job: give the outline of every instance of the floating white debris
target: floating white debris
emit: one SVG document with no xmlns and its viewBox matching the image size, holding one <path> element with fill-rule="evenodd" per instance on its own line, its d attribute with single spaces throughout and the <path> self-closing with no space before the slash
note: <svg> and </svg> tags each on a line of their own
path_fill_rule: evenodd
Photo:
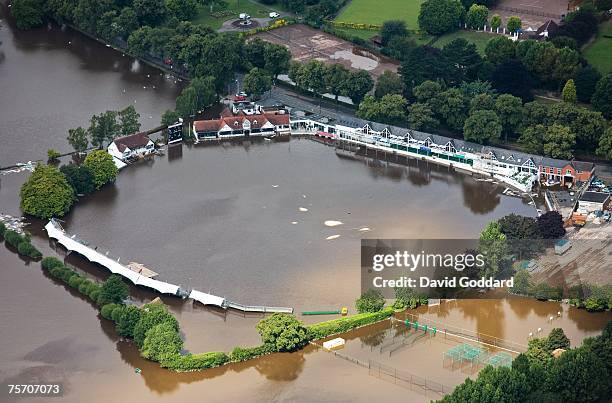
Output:
<svg viewBox="0 0 612 403">
<path fill-rule="evenodd" d="M 298 224 L 298 221 L 292 221 L 291 224 L 294 225 Z"/>
<path fill-rule="evenodd" d="M 304 198 L 305 200 L 306 196 L 305 193 L 304 195 L 303 193 L 302 198 Z"/>
<path fill-rule="evenodd" d="M 299 207 L 299 208 L 298 210 L 302 212 L 307 212 L 308 210 L 308 209 L 303 207 Z"/>
<path fill-rule="evenodd" d="M 359 228 L 358 231 L 363 232 L 372 230 L 368 227 L 361 227 L 363 228 Z"/>
<path fill-rule="evenodd" d="M 272 185 L 273 188 L 277 188 L 280 186 L 278 185 Z"/>
<path fill-rule="evenodd" d="M 340 235 L 336 234 L 337 235 L 332 235 L 327 237 L 326 240 L 332 240 L 336 239 L 340 237 Z"/>
<path fill-rule="evenodd" d="M 326 220 L 324 223 L 325 225 L 329 227 L 333 227 L 338 226 L 344 224 L 340 221 L 330 220 Z"/>
</svg>

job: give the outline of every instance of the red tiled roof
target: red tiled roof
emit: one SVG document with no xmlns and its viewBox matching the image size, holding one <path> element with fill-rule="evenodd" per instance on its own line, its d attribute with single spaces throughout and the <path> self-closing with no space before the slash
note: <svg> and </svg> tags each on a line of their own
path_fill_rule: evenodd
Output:
<svg viewBox="0 0 612 403">
<path fill-rule="evenodd" d="M 289 125 L 289 115 L 287 114 L 281 114 L 267 113 L 269 114 L 265 114 L 266 118 L 273 124 L 277 126 L 280 125 Z"/>
<path fill-rule="evenodd" d="M 215 132 L 219 130 L 221 126 L 221 119 L 217 119 L 213 120 L 207 120 L 195 121 L 194 124 L 195 130 L 198 132 Z"/>
<path fill-rule="evenodd" d="M 122 137 L 115 138 L 114 142 L 119 150 L 120 152 L 124 152 L 126 148 L 135 149 L 146 146 L 150 140 L 147 134 L 143 132 L 144 133 L 138 133 Z"/>
</svg>

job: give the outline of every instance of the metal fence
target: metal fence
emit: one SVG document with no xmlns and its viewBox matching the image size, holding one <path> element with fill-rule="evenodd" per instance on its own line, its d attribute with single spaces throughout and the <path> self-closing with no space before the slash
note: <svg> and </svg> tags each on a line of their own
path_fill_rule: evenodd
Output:
<svg viewBox="0 0 612 403">
<path fill-rule="evenodd" d="M 450 336 L 454 336 L 506 350 L 515 353 L 523 352 L 527 350 L 527 346 L 522 344 L 503 339 L 493 336 L 470 330 L 464 329 L 459 327 L 446 324 L 418 316 L 410 313 L 405 313 L 411 322 L 417 321 L 422 324 L 426 324 L 429 326 L 436 327 L 438 332 Z"/>
<path fill-rule="evenodd" d="M 374 376 L 380 379 L 391 381 L 397 385 L 412 389 L 415 387 L 422 390 L 423 393 L 433 392 L 442 396 L 452 392 L 454 388 L 410 373 L 375 361 L 370 360 L 368 363 L 369 375 Z"/>
</svg>

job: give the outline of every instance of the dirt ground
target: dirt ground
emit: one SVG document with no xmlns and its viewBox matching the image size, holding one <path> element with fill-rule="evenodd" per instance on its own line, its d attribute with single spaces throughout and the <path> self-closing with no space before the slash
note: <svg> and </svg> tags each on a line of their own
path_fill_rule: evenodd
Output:
<svg viewBox="0 0 612 403">
<path fill-rule="evenodd" d="M 569 286 L 581 283 L 598 284 L 610 284 L 612 280 L 612 223 L 597 225 L 589 222 L 586 226 L 577 231 L 570 233 L 568 237 L 572 245 L 570 249 L 561 256 L 557 256 L 551 251 L 537 260 L 537 267 L 532 274 L 535 282 L 545 281 L 552 285 L 560 285 L 565 284 Z"/>
<path fill-rule="evenodd" d="M 374 54 L 349 42 L 308 26 L 300 24 L 295 24 L 266 32 L 259 32 L 256 36 L 269 42 L 286 46 L 290 51 L 294 60 L 301 61 L 316 59 L 328 63 L 339 63 L 353 70 L 362 69 L 370 72 L 375 79 L 386 70 L 397 71 L 399 64 L 383 56 Z"/>
<path fill-rule="evenodd" d="M 561 16 L 567 14 L 568 10 L 568 0 L 502 0 L 490 10 L 489 15 L 497 14 L 501 15 L 503 21 L 502 26 L 504 26 L 509 16 L 517 16 L 521 18 L 523 31 L 530 27 L 535 30 L 547 21 L 551 19 L 558 23 L 561 19 Z"/>
</svg>

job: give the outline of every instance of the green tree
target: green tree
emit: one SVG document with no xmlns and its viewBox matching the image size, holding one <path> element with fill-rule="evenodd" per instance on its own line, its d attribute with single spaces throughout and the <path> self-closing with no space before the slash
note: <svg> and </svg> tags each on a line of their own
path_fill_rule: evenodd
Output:
<svg viewBox="0 0 612 403">
<path fill-rule="evenodd" d="M 167 126 L 175 123 L 178 122 L 181 116 L 177 111 L 171 110 L 166 110 L 162 115 L 160 123 L 164 126 Z"/>
<path fill-rule="evenodd" d="M 166 9 L 167 9 L 170 15 L 175 17 L 179 20 L 189 20 L 193 18 L 197 13 L 197 8 L 198 4 L 196 0 L 165 0 Z"/>
<path fill-rule="evenodd" d="M 132 6 L 136 14 L 141 25 L 156 26 L 160 25 L 167 17 L 167 9 L 165 0 L 133 0 Z"/>
<path fill-rule="evenodd" d="M 86 167 L 90 170 L 93 176 L 96 189 L 100 189 L 104 185 L 115 180 L 118 172 L 118 170 L 113 160 L 112 156 L 103 150 L 97 150 L 92 152 L 85 158 L 84 165 Z"/>
<path fill-rule="evenodd" d="M 565 36 L 556 36 L 551 41 L 557 48 L 561 49 L 565 47 L 566 47 L 573 50 L 577 50 L 578 46 L 576 40 L 573 38 Z"/>
<path fill-rule="evenodd" d="M 264 319 L 257 324 L 256 328 L 261 337 L 264 344 L 272 346 L 275 351 L 285 352 L 286 351 L 293 351 L 301 347 L 307 343 L 308 339 L 307 330 L 300 321 L 296 319 L 294 315 L 280 313 L 276 313 Z"/>
<path fill-rule="evenodd" d="M 386 69 L 378 79 L 376 83 L 374 94 L 377 99 L 379 99 L 388 94 L 402 94 L 404 90 L 404 83 L 399 75 Z"/>
<path fill-rule="evenodd" d="M 291 58 L 291 52 L 285 47 L 286 46 L 268 43 L 265 47 L 264 52 L 264 67 L 276 80 L 279 74 L 285 73 L 288 71 Z"/>
<path fill-rule="evenodd" d="M 267 43 L 260 38 L 256 36 L 255 38 L 246 42 L 244 46 L 244 50 L 247 60 L 255 67 L 264 68 L 265 64 L 265 51 Z"/>
<path fill-rule="evenodd" d="M 421 103 L 425 103 L 429 105 L 433 110 L 439 110 L 442 103 L 442 92 L 444 91 L 444 87 L 440 83 L 435 81 L 427 80 L 418 85 L 414 87 L 412 92 L 417 101 Z"/>
<path fill-rule="evenodd" d="M 559 401 L 572 402 L 594 402 L 603 401 L 608 390 L 609 380 L 607 372 L 603 363 L 593 352 L 585 349 L 577 349 L 564 352 L 559 358 L 555 360 L 549 371 L 547 386 L 548 389 L 555 392 L 559 397 Z"/>
<path fill-rule="evenodd" d="M 432 35 L 438 35 L 457 30 L 462 19 L 465 11 L 462 4 L 458 1 L 454 0 L 426 0 L 421 6 L 418 18 L 419 27 Z"/>
<path fill-rule="evenodd" d="M 465 81 L 471 81 L 476 75 L 478 70 L 482 63 L 482 59 L 475 45 L 462 38 L 457 38 L 444 46 L 441 52 L 442 58 L 448 63 L 449 75 L 448 79 L 446 80 L 449 85 L 458 85 Z"/>
<path fill-rule="evenodd" d="M 544 154 L 553 158 L 566 159 L 571 159 L 573 156 L 573 152 L 576 142 L 576 136 L 568 127 L 557 124 L 550 125 L 544 134 L 544 144 L 543 148 Z"/>
<path fill-rule="evenodd" d="M 502 20 L 502 19 L 500 15 L 498 14 L 494 14 L 491 19 L 490 24 L 491 28 L 496 31 L 500 26 L 501 28 Z"/>
<path fill-rule="evenodd" d="M 129 294 L 128 293 L 129 289 L 127 285 L 123 281 L 120 275 L 113 274 L 104 281 L 101 287 L 98 302 L 101 305 L 105 305 L 109 303 L 122 304 Z"/>
<path fill-rule="evenodd" d="M 574 80 L 570 79 L 565 83 L 562 93 L 562 98 L 564 102 L 572 103 L 576 103 L 577 100 L 577 96 L 576 87 L 574 83 Z"/>
<path fill-rule="evenodd" d="M 373 80 L 371 76 L 367 71 L 363 70 L 356 71 L 350 72 L 349 78 L 346 85 L 346 94 L 352 101 L 356 106 L 360 103 L 368 92 L 372 89 L 374 84 Z"/>
<path fill-rule="evenodd" d="M 502 130 L 502 126 L 499 118 L 495 112 L 486 110 L 481 110 L 475 112 L 466 119 L 464 127 L 464 137 L 466 140 L 473 141 L 483 144 L 500 138 Z"/>
<path fill-rule="evenodd" d="M 478 250 L 484 257 L 485 264 L 481 269 L 479 274 L 483 277 L 494 277 L 503 270 L 508 250 L 506 239 L 506 235 L 501 231 L 501 227 L 499 223 L 495 221 L 491 221 L 480 235 Z"/>
<path fill-rule="evenodd" d="M 139 321 L 142 313 L 140 308 L 136 306 L 132 305 L 128 305 L 123 308 L 116 322 L 116 329 L 119 335 L 130 338 L 134 338 L 134 329 L 136 325 Z"/>
<path fill-rule="evenodd" d="M 119 121 L 121 134 L 126 135 L 133 134 L 139 131 L 141 126 L 139 121 L 140 115 L 136 111 L 134 106 L 131 105 L 118 112 Z"/>
<path fill-rule="evenodd" d="M 510 59 L 514 58 L 515 54 L 516 46 L 515 42 L 508 38 L 504 36 L 496 36 L 489 40 L 485 48 L 485 54 L 488 61 L 496 65 L 497 65 Z"/>
<path fill-rule="evenodd" d="M 608 73 L 598 81 L 594 92 L 592 97 L 591 102 L 593 106 L 596 110 L 601 112 L 603 116 L 607 119 L 612 119 L 612 73 Z"/>
<path fill-rule="evenodd" d="M 327 87 L 328 92 L 335 96 L 336 101 L 338 100 L 338 96 L 343 94 L 346 92 L 345 90 L 350 74 L 349 70 L 340 64 L 334 64 L 327 67 L 325 75 L 325 83 Z"/>
<path fill-rule="evenodd" d="M 75 199 L 74 191 L 67 181 L 64 175 L 52 166 L 38 164 L 32 174 L 22 186 L 20 193 L 21 200 L 20 205 L 22 211 L 27 214 L 37 217 L 47 219 L 54 217 L 62 217 L 69 211 Z"/>
<path fill-rule="evenodd" d="M 522 295 L 528 295 L 532 285 L 531 282 L 531 274 L 525 269 L 518 269 L 516 273 L 513 278 L 514 279 L 513 283 L 513 287 L 511 288 L 511 292 L 515 294 Z"/>
<path fill-rule="evenodd" d="M 133 8 L 131 7 L 125 7 L 121 9 L 119 14 L 113 22 L 113 36 L 118 36 L 126 40 L 130 37 L 130 34 L 139 28 L 138 18 Z"/>
<path fill-rule="evenodd" d="M 441 100 L 439 108 L 439 112 L 446 123 L 446 125 L 455 130 L 459 131 L 465 126 L 467 115 L 467 103 L 460 89 L 456 88 L 450 88 L 440 94 Z"/>
<path fill-rule="evenodd" d="M 488 110 L 495 111 L 495 100 L 492 95 L 486 94 L 477 94 L 471 98 L 470 103 L 470 114 L 472 114 L 476 111 L 481 110 Z"/>
<path fill-rule="evenodd" d="M 384 22 L 380 31 L 380 35 L 383 46 L 386 46 L 392 38 L 397 37 L 405 37 L 409 35 L 407 30 L 405 21 L 401 20 L 390 20 Z"/>
<path fill-rule="evenodd" d="M 518 31 L 522 27 L 522 23 L 520 18 L 516 16 L 510 16 L 507 20 L 507 21 L 506 25 L 508 30 L 513 33 Z"/>
<path fill-rule="evenodd" d="M 518 141 L 526 152 L 542 155 L 543 153 L 543 145 L 544 133 L 546 133 L 546 126 L 539 124 L 537 125 L 530 126 L 524 129 Z"/>
<path fill-rule="evenodd" d="M 578 70 L 574 78 L 576 89 L 577 97 L 578 101 L 585 103 L 590 102 L 595 90 L 597 82 L 601 79 L 601 75 L 594 67 L 590 66 L 586 66 Z"/>
<path fill-rule="evenodd" d="M 598 155 L 603 157 L 611 161 L 612 161 L 612 126 L 609 126 L 600 138 L 598 147 L 596 151 Z"/>
<path fill-rule="evenodd" d="M 504 134 L 506 135 L 506 142 L 508 134 L 514 134 L 517 130 L 522 120 L 522 115 L 523 111 L 521 98 L 508 94 L 503 94 L 498 96 L 495 102 L 495 110 L 501 122 Z"/>
<path fill-rule="evenodd" d="M 361 295 L 359 299 L 356 300 L 356 308 L 359 313 L 373 312 L 377 312 L 383 309 L 385 303 L 385 299 L 379 290 L 369 289 Z"/>
<path fill-rule="evenodd" d="M 303 81 L 304 88 L 310 90 L 316 95 L 322 95 L 326 90 L 325 77 L 327 69 L 324 63 L 320 61 L 315 59 L 311 59 L 306 63 L 302 67 L 301 74 L 301 78 Z"/>
<path fill-rule="evenodd" d="M 537 219 L 538 231 L 542 239 L 557 239 L 564 236 L 566 232 L 563 224 L 563 220 L 562 215 L 555 211 L 550 211 L 540 215 Z"/>
<path fill-rule="evenodd" d="M 522 216 L 515 214 L 509 214 L 498 220 L 502 233 L 506 235 L 509 251 L 520 259 L 532 256 L 541 250 L 541 246 L 539 240 L 539 234 L 536 220 L 534 218 Z"/>
<path fill-rule="evenodd" d="M 65 175 L 68 182 L 74 190 L 75 194 L 80 195 L 86 195 L 92 193 L 95 189 L 94 181 L 92 173 L 86 166 L 82 165 L 69 164 L 60 167 L 60 172 Z"/>
<path fill-rule="evenodd" d="M 487 22 L 489 9 L 484 5 L 472 4 L 469 9 L 466 16 L 466 23 L 468 27 L 475 29 L 483 29 Z"/>
<path fill-rule="evenodd" d="M 558 49 L 557 55 L 552 73 L 552 77 L 556 84 L 560 85 L 566 82 L 570 79 L 576 76 L 581 67 L 581 57 L 578 51 L 568 48 Z"/>
<path fill-rule="evenodd" d="M 80 153 L 84 152 L 88 147 L 89 143 L 87 135 L 87 131 L 81 127 L 73 129 L 69 129 L 67 140 L 74 150 Z"/>
<path fill-rule="evenodd" d="M 146 304 L 142 309 L 140 318 L 134 327 L 133 331 L 134 337 L 134 341 L 140 349 L 142 348 L 148 331 L 158 324 L 166 323 L 170 324 L 178 333 L 179 327 L 178 322 L 174 316 L 168 312 L 166 306 L 160 303 L 161 304 Z"/>
<path fill-rule="evenodd" d="M 439 121 L 435 117 L 434 113 L 429 105 L 425 103 L 414 103 L 409 106 L 408 111 L 408 123 L 409 127 L 418 130 L 431 130 L 436 129 L 439 125 Z"/>
<path fill-rule="evenodd" d="M 271 78 L 266 71 L 265 71 L 256 67 L 252 69 L 245 75 L 243 85 L 244 83 L 244 90 L 255 99 L 259 99 L 263 94 L 271 89 Z"/>
<path fill-rule="evenodd" d="M 107 112 L 92 116 L 88 132 L 91 144 L 101 149 L 106 141 L 111 141 L 116 137 L 120 130 L 120 126 L 117 122 L 117 112 L 111 111 L 105 111 Z"/>
<path fill-rule="evenodd" d="M 149 330 L 147 331 L 141 351 L 142 357 L 158 362 L 168 358 L 179 354 L 183 346 L 183 342 L 177 330 L 169 323 L 162 323 L 154 326 Z"/>
<path fill-rule="evenodd" d="M 193 86 L 188 86 L 182 90 L 180 95 L 176 98 L 176 112 L 181 116 L 185 118 L 195 116 L 198 110 L 198 96 L 196 91 Z"/>
<path fill-rule="evenodd" d="M 400 73 L 403 78 L 406 89 L 412 91 L 412 89 L 425 81 L 447 80 L 451 74 L 451 67 L 447 60 L 441 56 L 441 50 L 430 46 L 418 46 L 413 49 L 402 63 L 400 69 Z"/>
<path fill-rule="evenodd" d="M 11 7 L 11 13 L 15 20 L 16 26 L 20 29 L 27 30 L 36 27 L 41 26 L 43 21 L 44 7 L 41 1 L 37 0 L 13 0 Z"/>
<path fill-rule="evenodd" d="M 570 341 L 565 334 L 561 328 L 553 328 L 550 333 L 546 340 L 547 350 L 551 352 L 559 348 L 566 349 L 566 350 L 570 348 Z"/>
<path fill-rule="evenodd" d="M 525 67 L 520 60 L 514 59 L 507 59 L 496 66 L 491 75 L 491 81 L 495 89 L 500 93 L 507 93 L 519 97 L 525 102 L 533 101 L 533 97 L 531 92 L 534 81 L 532 75 Z"/>
</svg>

